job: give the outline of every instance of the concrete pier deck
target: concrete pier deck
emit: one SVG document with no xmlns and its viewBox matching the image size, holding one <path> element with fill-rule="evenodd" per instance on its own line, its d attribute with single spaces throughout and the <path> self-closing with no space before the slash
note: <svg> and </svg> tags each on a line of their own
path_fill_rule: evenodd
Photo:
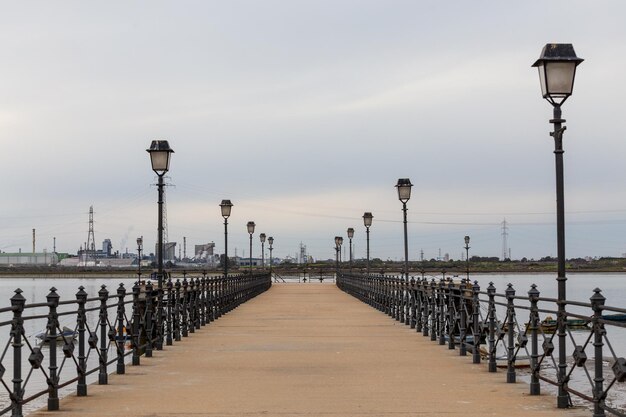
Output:
<svg viewBox="0 0 626 417">
<path fill-rule="evenodd" d="M 555 407 L 555 398 L 550 395 L 530 397 L 526 383 L 506 384 L 503 372 L 489 374 L 485 364 L 473 365 L 470 356 L 458 357 L 458 350 L 449 350 L 344 293 L 331 284 L 276 284 L 268 291 L 172 346 L 154 352 L 154 358 L 143 358 L 140 366 L 127 366 L 126 375 L 111 375 L 107 386 L 89 385 L 87 398 L 71 396 L 61 400 L 61 412 L 38 411 L 33 416 L 246 416 L 366 417 L 459 416 L 556 417 L 589 416 L 592 412 L 580 409 L 560 410 Z"/>
</svg>

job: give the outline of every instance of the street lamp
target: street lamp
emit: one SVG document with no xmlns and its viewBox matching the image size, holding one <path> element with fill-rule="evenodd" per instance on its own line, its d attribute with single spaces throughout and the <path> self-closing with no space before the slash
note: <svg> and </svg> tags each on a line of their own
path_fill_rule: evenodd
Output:
<svg viewBox="0 0 626 417">
<path fill-rule="evenodd" d="M 136 241 L 137 241 L 138 259 L 138 279 L 140 285 L 141 283 L 141 263 L 142 257 L 143 241 L 143 237 L 141 236 L 142 237 L 138 237 Z"/>
<path fill-rule="evenodd" d="M 466 254 L 466 274 L 467 282 L 469 282 L 469 274 L 470 270 L 469 257 L 469 246 L 470 238 L 469 236 L 465 236 L 464 238 Z"/>
<path fill-rule="evenodd" d="M 352 245 L 352 241 L 354 234 L 354 228 L 348 228 L 347 231 L 347 235 L 349 239 L 349 258 L 350 272 L 352 272 L 353 258 Z"/>
<path fill-rule="evenodd" d="M 223 200 L 220 204 L 221 214 L 224 219 L 225 240 L 224 255 L 224 277 L 226 278 L 228 274 L 228 253 L 227 227 L 228 223 L 227 220 L 231 213 L 232 207 L 233 205 L 230 200 Z"/>
<path fill-rule="evenodd" d="M 409 275 L 408 264 L 408 244 L 407 221 L 407 209 L 406 204 L 410 198 L 411 194 L 411 190 L 412 184 L 408 178 L 402 178 L 398 180 L 396 186 L 398 193 L 398 199 L 402 202 L 403 206 L 402 211 L 403 209 L 404 237 L 405 265 L 405 276 L 407 280 Z"/>
<path fill-rule="evenodd" d="M 266 239 L 266 235 L 265 233 L 261 233 L 259 236 L 262 246 L 262 267 L 264 271 L 265 266 L 264 261 L 264 244 Z"/>
<path fill-rule="evenodd" d="M 338 276 L 339 268 L 339 263 L 340 243 L 340 239 L 343 239 L 339 236 L 335 236 L 334 241 L 335 241 L 336 259 L 336 273 Z"/>
<path fill-rule="evenodd" d="M 272 254 L 274 238 L 270 236 L 268 239 L 270 255 L 270 261 L 269 259 L 270 269 L 270 277 L 271 279 L 272 269 Z"/>
<path fill-rule="evenodd" d="M 157 260 L 158 304 L 157 326 L 159 336 L 156 344 L 157 350 L 162 350 L 162 342 L 163 296 L 163 203 L 164 182 L 163 177 L 169 170 L 171 155 L 174 151 L 170 147 L 167 140 L 153 140 L 147 152 L 149 153 L 153 171 L 158 175 L 158 227 Z"/>
<path fill-rule="evenodd" d="M 576 68 L 583 60 L 577 57 L 572 44 L 546 44 L 542 51 L 541 56 L 532 66 L 538 68 L 543 99 L 544 98 L 553 105 L 553 118 L 549 122 L 554 125 L 554 130 L 550 134 L 555 140 L 556 189 L 557 209 L 557 257 L 558 273 L 557 277 L 558 293 L 558 332 L 559 346 L 558 377 L 559 381 L 557 403 L 558 408 L 567 408 L 569 404 L 569 395 L 565 389 L 566 381 L 566 351 L 565 310 L 566 290 L 565 261 L 564 194 L 563 161 L 563 154 L 562 137 L 566 127 L 562 124 L 566 121 L 561 118 L 561 105 L 572 94 L 575 76 Z"/>
<path fill-rule="evenodd" d="M 255 228 L 255 224 L 252 220 L 247 223 L 247 230 L 249 234 L 250 238 L 250 243 L 249 264 L 249 272 L 252 273 L 252 236 L 254 232 Z"/>
<path fill-rule="evenodd" d="M 367 247 L 366 251 L 367 255 L 366 261 L 367 273 L 369 276 L 370 270 L 370 257 L 369 234 L 370 234 L 369 229 L 372 224 L 373 216 L 371 212 L 365 212 L 363 216 L 363 221 L 366 228 L 366 235 Z"/>
</svg>

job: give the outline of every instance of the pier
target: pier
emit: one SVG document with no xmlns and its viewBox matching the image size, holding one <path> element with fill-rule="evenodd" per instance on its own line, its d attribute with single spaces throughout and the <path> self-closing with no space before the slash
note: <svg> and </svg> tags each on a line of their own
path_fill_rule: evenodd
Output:
<svg viewBox="0 0 626 417">
<path fill-rule="evenodd" d="M 142 359 L 140 366 L 127 366 L 125 375 L 109 375 L 108 385 L 90 385 L 87 397 L 69 396 L 61 400 L 60 411 L 33 413 L 34 417 L 55 416 L 350 416 L 556 416 L 562 417 L 590 415 L 587 409 L 557 410 L 553 395 L 529 396 L 526 383 L 507 384 L 502 373 L 489 373 L 486 366 L 472 364 L 471 357 L 458 356 L 458 350 L 445 349 L 396 320 L 368 306 L 330 283 L 308 284 L 278 284 L 180 342 L 153 352 L 153 358 Z"/>
</svg>

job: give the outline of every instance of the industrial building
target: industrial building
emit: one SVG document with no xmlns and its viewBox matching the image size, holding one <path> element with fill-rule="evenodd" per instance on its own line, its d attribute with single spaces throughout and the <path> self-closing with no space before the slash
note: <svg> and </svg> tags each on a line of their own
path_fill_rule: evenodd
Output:
<svg viewBox="0 0 626 417">
<path fill-rule="evenodd" d="M 19 266 L 36 265 L 43 266 L 56 265 L 59 261 L 59 257 L 57 253 L 39 252 L 41 253 L 23 253 L 0 253 L 0 265 L 5 266 Z"/>
</svg>

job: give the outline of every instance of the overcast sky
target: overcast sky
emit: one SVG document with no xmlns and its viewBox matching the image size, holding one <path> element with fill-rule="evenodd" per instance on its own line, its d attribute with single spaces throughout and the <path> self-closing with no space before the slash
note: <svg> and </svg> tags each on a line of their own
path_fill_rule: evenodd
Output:
<svg viewBox="0 0 626 417">
<path fill-rule="evenodd" d="M 549 136 L 552 107 L 541 97 L 537 72 L 531 66 L 547 42 L 571 43 L 584 62 L 579 66 L 573 96 L 562 106 L 568 129 L 564 138 L 567 256 L 619 256 L 626 251 L 626 130 L 623 113 L 626 90 L 626 4 L 622 1 L 306 1 L 223 1 L 1 2 L 0 7 L 0 132 L 1 146 L 0 251 L 31 251 L 31 228 L 37 228 L 37 251 L 51 250 L 56 236 L 58 252 L 76 252 L 87 238 L 89 205 L 94 205 L 96 244 L 109 237 L 116 251 L 135 250 L 135 237 L 142 235 L 150 249 L 156 240 L 157 192 L 146 149 L 153 139 L 167 139 L 174 150 L 166 199 L 170 240 L 192 245 L 214 241 L 218 252 L 223 252 L 223 226 L 218 203 L 230 198 L 234 205 L 229 224 L 229 253 L 248 254 L 247 220 L 257 222 L 254 255 L 259 255 L 258 232 L 275 237 L 275 256 L 295 255 L 301 241 L 314 258 L 333 258 L 333 237 L 355 227 L 355 257 L 366 255 L 362 212 L 372 211 L 371 248 L 372 257 L 402 259 L 402 211 L 394 186 L 398 178 L 409 177 L 414 185 L 409 207 L 409 258 L 436 257 L 439 251 L 460 259 L 465 235 L 471 235 L 471 255 L 501 256 L 503 218 L 509 223 L 508 240 L 513 258 L 556 256 L 553 140 Z"/>
</svg>

